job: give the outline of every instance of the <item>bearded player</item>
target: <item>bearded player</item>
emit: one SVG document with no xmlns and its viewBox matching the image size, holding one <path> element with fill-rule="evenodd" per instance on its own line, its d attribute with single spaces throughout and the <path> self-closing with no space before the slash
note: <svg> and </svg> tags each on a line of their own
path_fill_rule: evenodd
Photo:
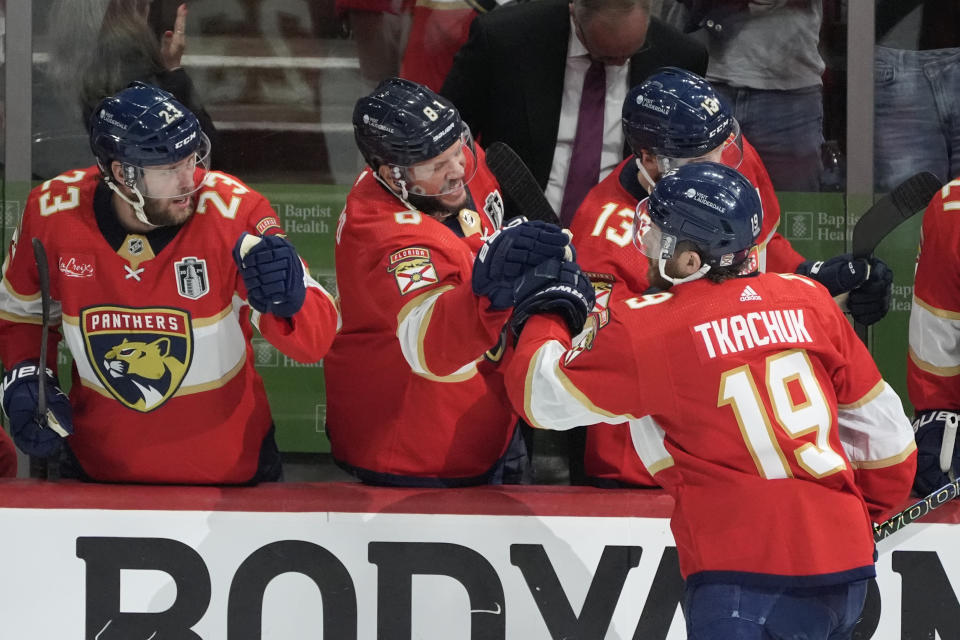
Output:
<svg viewBox="0 0 960 640">
<path fill-rule="evenodd" d="M 353 184 L 337 228 L 336 269 L 340 285 L 344 327 L 324 363 L 327 398 L 327 429 L 336 463 L 365 482 L 375 484 L 440 487 L 523 481 L 528 457 L 513 411 L 503 389 L 499 350 L 486 353 L 497 343 L 514 304 L 512 278 L 528 266 L 564 256 L 569 239 L 557 227 L 540 223 L 512 224 L 502 230 L 503 204 L 498 185 L 453 104 L 420 84 L 393 77 L 356 102 L 353 121 L 357 145 L 368 165 Z"/>
<path fill-rule="evenodd" d="M 312 278 L 284 234 L 270 202 L 235 177 L 207 169 L 210 146 L 195 115 L 162 89 L 138 82 L 101 102 L 91 117 L 89 134 L 97 166 L 69 171 L 38 186 L 30 194 L 23 217 L 6 256 L 0 290 L 0 357 L 7 368 L 2 404 L 18 447 L 30 456 L 59 458 L 62 476 L 109 482 L 236 484 L 281 479 L 281 466 L 263 382 L 255 370 L 250 341 L 254 327 L 281 352 L 304 363 L 322 359 L 338 331 L 339 315 L 334 299 Z M 41 334 L 41 292 L 31 244 L 35 237 L 44 244 L 49 264 L 52 330 L 46 363 L 38 363 Z M 57 345 L 62 335 L 74 360 L 69 398 L 60 390 L 55 379 Z M 35 417 L 40 369 L 47 369 L 48 416 Z"/>
</svg>

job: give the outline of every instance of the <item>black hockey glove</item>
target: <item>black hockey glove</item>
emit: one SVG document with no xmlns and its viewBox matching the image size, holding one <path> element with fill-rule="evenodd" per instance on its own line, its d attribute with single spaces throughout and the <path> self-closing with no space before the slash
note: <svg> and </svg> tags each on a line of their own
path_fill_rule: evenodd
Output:
<svg viewBox="0 0 960 640">
<path fill-rule="evenodd" d="M 893 274 L 890 268 L 879 258 L 871 257 L 869 261 L 870 265 L 870 275 L 864 283 L 850 292 L 848 303 L 848 308 L 854 320 L 864 325 L 871 325 L 882 319 L 890 309 L 892 290 Z"/>
<path fill-rule="evenodd" d="M 51 369 L 46 370 L 47 379 L 46 384 L 47 414 L 46 419 L 38 421 L 37 408 L 39 384 L 38 367 L 35 362 L 25 361 L 12 368 L 3 378 L 1 404 L 10 424 L 11 434 L 17 447 L 25 454 L 43 458 L 51 457 L 59 453 L 63 437 L 73 434 L 71 405 L 67 397 L 59 387 Z"/>
<path fill-rule="evenodd" d="M 303 305 L 306 294 L 303 265 L 294 247 L 284 238 L 276 235 L 256 236 L 243 232 L 233 249 L 233 258 L 240 272 L 247 290 L 247 300 L 253 308 L 262 313 L 272 313 L 277 316 L 287 318 L 292 317 Z"/>
<path fill-rule="evenodd" d="M 491 310 L 509 309 L 514 304 L 514 291 L 520 278 L 528 267 L 539 265 L 548 259 L 563 259 L 570 239 L 558 226 L 540 221 L 526 221 L 522 216 L 509 221 L 505 227 L 497 231 L 487 239 L 474 262 L 472 276 L 472 287 L 475 295 L 489 297 Z"/>
<path fill-rule="evenodd" d="M 802 263 L 796 269 L 797 274 L 803 275 L 815 280 L 827 288 L 831 296 L 835 297 L 843 293 L 849 292 L 862 284 L 867 280 L 869 269 L 867 260 L 861 259 L 855 260 L 851 254 L 842 254 L 824 261 L 809 260 Z"/>
<path fill-rule="evenodd" d="M 928 410 L 918 413 L 913 422 L 917 452 L 917 467 L 914 485 L 914 490 L 918 495 L 925 496 L 949 483 L 951 479 L 941 470 L 940 457 L 945 427 L 952 422 L 955 428 L 960 421 L 960 416 L 957 412 L 944 410 Z M 953 471 L 960 474 L 960 448 L 954 445 L 951 457 Z"/>
<path fill-rule="evenodd" d="M 572 335 L 577 335 L 583 328 L 585 322 L 595 303 L 595 292 L 591 281 L 582 271 L 577 263 L 554 258 L 527 270 L 516 286 L 514 312 L 509 321 L 509 325 L 515 336 L 519 336 L 525 323 L 532 315 L 546 313 L 557 313 L 563 317 Z"/>
</svg>

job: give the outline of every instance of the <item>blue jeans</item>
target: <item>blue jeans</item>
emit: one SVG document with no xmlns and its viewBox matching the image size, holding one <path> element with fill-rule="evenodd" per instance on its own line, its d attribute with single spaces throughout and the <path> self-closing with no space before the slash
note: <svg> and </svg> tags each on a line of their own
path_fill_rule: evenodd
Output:
<svg viewBox="0 0 960 640">
<path fill-rule="evenodd" d="M 689 640 L 844 640 L 850 638 L 863 609 L 867 590 L 867 580 L 863 580 L 834 586 L 796 589 L 757 587 L 726 583 L 708 583 L 686 588 L 684 610 Z"/>
<path fill-rule="evenodd" d="M 714 87 L 734 109 L 734 113 L 747 140 L 755 147 L 769 174 L 776 191 L 819 192 L 822 169 L 821 148 L 823 144 L 823 110 L 822 87 L 816 86 L 793 90 L 765 90 L 735 87 L 719 82 L 710 82 Z"/>
<path fill-rule="evenodd" d="M 945 183 L 960 174 L 960 77 L 960 48 L 919 51 L 902 50 L 876 46 L 874 59 L 875 91 L 875 184 L 878 192 L 889 192 L 905 179 L 922 170 L 931 171 Z"/>
</svg>

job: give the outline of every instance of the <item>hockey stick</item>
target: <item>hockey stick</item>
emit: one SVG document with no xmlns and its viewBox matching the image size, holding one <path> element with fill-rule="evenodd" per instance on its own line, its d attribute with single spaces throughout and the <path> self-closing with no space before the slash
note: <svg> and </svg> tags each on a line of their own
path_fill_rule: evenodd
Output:
<svg viewBox="0 0 960 640">
<path fill-rule="evenodd" d="M 40 239 L 35 237 L 32 241 L 32 246 L 38 273 L 41 298 L 41 314 L 42 322 L 41 339 L 38 374 L 38 398 L 36 412 L 36 422 L 43 427 L 51 429 L 63 438 L 68 435 L 54 417 L 52 421 L 48 419 L 46 392 L 47 382 L 46 378 L 48 341 L 50 318 L 50 302 L 51 298 L 49 268 L 45 249 Z M 55 456 L 46 460 L 46 479 L 54 481 L 59 480 L 59 463 Z"/>
<path fill-rule="evenodd" d="M 943 185 L 935 175 L 927 171 L 923 171 L 911 176 L 878 201 L 860 217 L 853 230 L 852 241 L 852 254 L 855 259 L 866 259 L 871 256 L 881 241 L 903 222 L 925 208 L 936 193 Z M 868 335 L 866 326 L 855 321 L 855 329 L 858 336 L 866 345 Z"/>
<path fill-rule="evenodd" d="M 958 427 L 958 422 L 960 422 L 960 415 L 955 413 L 951 413 L 945 424 L 939 459 L 939 463 L 941 471 L 946 474 L 952 482 L 956 479 L 953 467 L 953 455 Z"/>
<path fill-rule="evenodd" d="M 874 526 L 874 540 L 878 542 L 904 527 L 926 515 L 931 511 L 954 499 L 960 492 L 960 480 L 954 480 L 883 522 Z"/>
<path fill-rule="evenodd" d="M 517 215 L 523 215 L 532 220 L 539 220 L 559 225 L 559 217 L 546 199 L 542 190 L 529 169 L 515 151 L 506 144 L 498 141 L 491 144 L 486 150 L 486 164 L 497 179 L 501 189 L 506 210 L 515 211 Z"/>
</svg>

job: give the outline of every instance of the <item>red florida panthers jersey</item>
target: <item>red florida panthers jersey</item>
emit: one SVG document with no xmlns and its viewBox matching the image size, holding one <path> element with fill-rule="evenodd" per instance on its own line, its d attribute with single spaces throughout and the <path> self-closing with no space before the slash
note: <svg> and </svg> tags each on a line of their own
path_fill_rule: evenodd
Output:
<svg viewBox="0 0 960 640">
<path fill-rule="evenodd" d="M 960 243 L 960 178 L 945 185 L 929 204 L 923 217 L 920 252 L 918 257 L 909 329 L 908 386 L 909 398 L 917 411 L 936 409 L 960 410 L 960 263 L 956 257 Z"/>
<path fill-rule="evenodd" d="M 7 367 L 38 356 L 41 336 L 41 301 L 31 238 L 42 240 L 48 256 L 52 302 L 51 323 L 60 330 L 51 332 L 48 365 L 55 366 L 56 344 L 62 335 L 73 357 L 71 400 L 75 433 L 67 440 L 87 474 L 101 481 L 176 483 L 239 483 L 251 480 L 257 467 L 260 445 L 272 422 L 262 381 L 254 369 L 250 341 L 253 322 L 265 338 L 288 355 L 302 361 L 319 361 L 331 344 L 340 321 L 334 300 L 306 274 L 307 296 L 303 308 L 289 320 L 252 312 L 247 305 L 245 287 L 230 252 L 241 233 L 281 233 L 274 210 L 265 198 L 235 178 L 219 172 L 208 172 L 194 198 L 196 211 L 180 229 L 163 228 L 143 234 L 125 232 L 118 225 L 112 207 L 112 193 L 102 182 L 95 166 L 49 179 L 31 192 L 22 220 L 4 262 L 0 304 L 0 356 Z"/>
<path fill-rule="evenodd" d="M 635 452 L 676 501 L 672 524 L 683 575 L 709 579 L 711 572 L 738 572 L 744 582 L 753 574 L 766 574 L 764 581 L 798 585 L 839 583 L 873 575 L 873 536 L 870 516 L 878 519 L 908 497 L 915 470 L 915 448 L 912 431 L 896 393 L 883 381 L 870 355 L 823 286 L 795 274 L 761 274 L 715 284 L 703 279 L 675 286 L 668 291 L 614 302 L 609 323 L 600 328 L 592 320 L 572 344 L 564 324 L 552 316 L 537 316 L 528 322 L 507 368 L 509 397 L 532 426 L 559 429 L 598 423 L 629 423 Z"/>
<path fill-rule="evenodd" d="M 380 184 L 370 171 L 364 171 L 353 186 L 337 227 L 336 268 L 344 325 L 325 361 L 327 428 L 336 460 L 368 478 L 377 473 L 409 478 L 476 479 L 488 471 L 505 451 L 517 419 L 506 398 L 498 365 L 483 355 L 496 344 L 510 310 L 488 311 L 489 300 L 475 296 L 471 287 L 472 264 L 484 237 L 498 228 L 502 217 L 502 201 L 495 181 L 481 161 L 479 171 L 467 185 L 474 205 L 449 222 L 462 231 L 463 237 L 448 225 L 407 206 Z"/>
<path fill-rule="evenodd" d="M 593 278 L 597 296 L 597 312 L 603 313 L 610 300 L 643 293 L 649 286 L 647 275 L 648 261 L 632 243 L 634 213 L 639 197 L 646 196 L 636 177 L 635 157 L 631 156 L 591 191 L 577 211 L 570 226 L 578 262 Z M 754 147 L 744 138 L 742 161 L 738 169 L 758 189 L 764 214 L 759 241 L 759 270 L 792 273 L 803 259 L 779 233 L 780 208 L 769 177 Z M 638 486 L 656 486 L 655 482 L 634 453 L 628 431 L 620 426 L 588 430 L 584 459 L 584 469 L 588 476 Z"/>
</svg>

